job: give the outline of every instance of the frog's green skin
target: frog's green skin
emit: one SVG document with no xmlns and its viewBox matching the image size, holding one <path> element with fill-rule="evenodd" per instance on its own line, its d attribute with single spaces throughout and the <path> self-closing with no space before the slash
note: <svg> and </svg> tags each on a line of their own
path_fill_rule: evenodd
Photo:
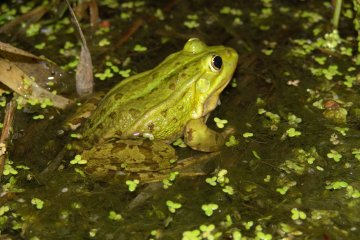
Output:
<svg viewBox="0 0 360 240">
<path fill-rule="evenodd" d="M 82 129 L 82 141 L 84 145 L 93 147 L 83 152 L 82 157 L 88 160 L 87 172 L 103 175 L 108 174 L 107 170 L 103 171 L 104 163 L 101 159 L 110 159 L 109 171 L 125 170 L 130 171 L 154 171 L 169 166 L 168 160 L 176 158 L 175 153 L 171 146 L 167 145 L 183 135 L 186 145 L 196 150 L 208 152 L 217 151 L 224 144 L 224 134 L 218 133 L 208 128 L 205 123 L 208 115 L 218 104 L 219 95 L 229 82 L 236 67 L 239 55 L 231 48 L 220 46 L 208 46 L 198 39 L 190 39 L 185 45 L 183 50 L 170 55 L 154 69 L 135 75 L 119 83 L 107 93 Z M 154 140 L 145 147 L 142 143 L 145 137 Z M 149 145 L 156 145 L 158 141 L 163 145 L 154 147 L 159 149 L 155 150 Z M 129 149 L 134 151 L 129 155 Z M 220 56 L 223 64 L 219 63 Z M 131 139 L 137 139 L 134 143 Z M 216 67 L 221 65 L 220 70 Z"/>
</svg>

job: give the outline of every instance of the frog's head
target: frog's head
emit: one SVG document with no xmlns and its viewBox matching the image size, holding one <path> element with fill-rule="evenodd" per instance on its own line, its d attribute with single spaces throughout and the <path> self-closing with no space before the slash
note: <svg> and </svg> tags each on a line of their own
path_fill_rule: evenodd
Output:
<svg viewBox="0 0 360 240">
<path fill-rule="evenodd" d="M 183 51 L 184 54 L 193 55 L 193 59 L 188 67 L 187 71 L 191 71 L 190 68 L 194 72 L 192 81 L 193 85 L 192 88 L 194 91 L 194 103 L 193 107 L 192 118 L 196 119 L 206 115 L 210 112 L 215 109 L 218 104 L 220 94 L 229 82 L 231 79 L 237 65 L 238 55 L 234 49 L 223 46 L 208 46 L 198 39 L 194 38 L 189 40 L 185 45 Z"/>
</svg>

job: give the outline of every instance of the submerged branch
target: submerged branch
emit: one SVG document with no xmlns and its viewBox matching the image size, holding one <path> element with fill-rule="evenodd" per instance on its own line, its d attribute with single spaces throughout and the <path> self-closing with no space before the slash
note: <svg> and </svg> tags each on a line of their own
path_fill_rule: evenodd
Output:
<svg viewBox="0 0 360 240">
<path fill-rule="evenodd" d="M 20 29 L 22 29 L 16 26 L 22 24 L 25 22 L 32 23 L 30 22 L 35 22 L 42 18 L 42 16 L 46 14 L 49 10 L 51 7 L 51 5 L 42 5 L 22 15 L 0 27 L 0 33 L 5 32 L 9 32 L 9 30 L 13 30 Z"/>
</svg>

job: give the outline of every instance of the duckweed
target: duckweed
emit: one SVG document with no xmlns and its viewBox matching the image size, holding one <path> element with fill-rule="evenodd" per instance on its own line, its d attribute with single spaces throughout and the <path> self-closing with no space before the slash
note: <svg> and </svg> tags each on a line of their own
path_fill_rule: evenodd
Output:
<svg viewBox="0 0 360 240">
<path fill-rule="evenodd" d="M 346 188 L 348 185 L 348 183 L 344 181 L 336 181 L 334 182 L 330 182 L 326 184 L 328 185 L 324 188 L 329 189 L 337 190 L 336 189 Z"/>
<path fill-rule="evenodd" d="M 7 205 L 3 205 L 5 206 L 1 206 L 0 209 L 0 216 L 3 216 L 6 212 L 10 211 L 10 207 Z"/>
<path fill-rule="evenodd" d="M 131 192 L 135 191 L 137 187 L 140 182 L 138 179 L 134 179 L 136 180 L 128 180 L 125 182 L 128 187 L 128 190 Z"/>
<path fill-rule="evenodd" d="M 106 38 L 104 38 L 100 40 L 98 44 L 100 47 L 108 46 L 112 43 Z"/>
<path fill-rule="evenodd" d="M 36 208 L 40 210 L 41 209 L 42 209 L 44 205 L 44 201 L 40 200 L 42 199 L 37 198 L 33 198 L 32 200 L 31 198 L 31 204 L 35 206 Z"/>
<path fill-rule="evenodd" d="M 231 147 L 235 146 L 239 144 L 239 142 L 235 137 L 234 135 L 231 135 L 228 140 L 225 144 L 227 147 Z"/>
<path fill-rule="evenodd" d="M 122 215 L 118 213 L 116 213 L 116 212 L 112 210 L 112 211 L 109 212 L 108 218 L 111 220 L 115 221 L 119 221 L 123 219 Z"/>
<path fill-rule="evenodd" d="M 299 219 L 305 220 L 307 216 L 305 212 L 302 211 L 297 209 L 298 208 L 293 208 L 291 211 L 292 214 L 291 217 L 293 220 L 301 220 Z"/>
<path fill-rule="evenodd" d="M 214 121 L 216 124 L 218 128 L 224 128 L 224 127 L 228 122 L 228 120 L 217 118 L 219 117 L 215 117 L 214 120 Z"/>
<path fill-rule="evenodd" d="M 178 138 L 175 142 L 171 143 L 175 146 L 177 146 L 183 148 L 187 147 L 187 146 L 184 142 L 182 138 Z"/>
<path fill-rule="evenodd" d="M 102 73 L 96 73 L 95 76 L 97 78 L 100 80 L 105 80 L 109 78 L 112 78 L 114 75 L 112 71 L 110 71 L 112 70 L 108 68 Z"/>
<path fill-rule="evenodd" d="M 334 160 L 335 162 L 339 162 L 341 160 L 342 156 L 342 155 L 335 150 L 331 149 L 329 153 L 327 153 L 327 157 Z"/>
<path fill-rule="evenodd" d="M 286 131 L 287 136 L 292 137 L 297 137 L 301 135 L 301 132 L 296 130 L 295 128 L 290 128 L 287 130 Z"/>
<path fill-rule="evenodd" d="M 174 181 L 175 181 L 177 175 L 178 177 L 179 173 L 180 172 L 174 171 L 176 172 L 172 172 L 168 175 L 170 176 L 162 181 L 163 183 L 163 187 L 164 189 L 168 189 L 171 185 L 172 186 Z"/>
<path fill-rule="evenodd" d="M 127 69 L 123 70 L 119 70 L 119 72 L 118 72 L 120 76 L 124 77 L 125 78 L 129 77 L 131 72 L 131 69 Z"/>
<path fill-rule="evenodd" d="M 244 138 L 249 138 L 254 136 L 254 134 L 250 132 L 247 132 L 243 133 L 243 135 Z"/>
<path fill-rule="evenodd" d="M 135 52 L 143 52 L 147 51 L 147 47 L 139 44 L 136 44 L 133 49 Z"/>
<path fill-rule="evenodd" d="M 194 14 L 195 15 L 187 15 L 187 20 L 183 22 L 184 26 L 185 26 L 190 29 L 194 29 L 199 27 L 200 25 L 198 21 L 196 20 L 198 20 L 198 16 Z"/>
<path fill-rule="evenodd" d="M 7 176 L 8 175 L 17 175 L 18 173 L 18 171 L 11 165 L 12 163 L 11 161 L 7 161 L 4 167 L 3 174 L 3 175 Z"/>
<path fill-rule="evenodd" d="M 202 239 L 200 237 L 200 231 L 197 229 L 190 231 L 185 231 L 182 236 L 182 240 L 198 240 Z"/>
<path fill-rule="evenodd" d="M 219 206 L 217 204 L 211 203 L 209 204 L 203 204 L 201 207 L 201 208 L 204 212 L 206 216 L 212 216 L 214 212 L 214 210 L 217 210 Z"/>
<path fill-rule="evenodd" d="M 74 158 L 74 159 L 70 161 L 70 164 L 77 165 L 75 164 L 83 165 L 87 164 L 87 160 L 83 159 L 82 159 L 81 155 L 77 154 Z"/>
<path fill-rule="evenodd" d="M 289 187 L 287 186 L 285 186 L 281 188 L 277 188 L 276 191 L 280 193 L 281 195 L 285 195 L 289 189 Z"/>
<path fill-rule="evenodd" d="M 167 203 L 166 204 L 168 208 L 168 209 L 171 213 L 175 213 L 176 211 L 182 207 L 182 204 L 174 202 L 170 200 L 169 200 L 165 202 Z"/>
</svg>

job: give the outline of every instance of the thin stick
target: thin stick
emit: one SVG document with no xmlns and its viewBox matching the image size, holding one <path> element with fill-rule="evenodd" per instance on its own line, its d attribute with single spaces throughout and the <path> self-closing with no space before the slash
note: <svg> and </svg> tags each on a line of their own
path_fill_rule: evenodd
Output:
<svg viewBox="0 0 360 240">
<path fill-rule="evenodd" d="M 14 115 L 16 107 L 16 102 L 12 100 L 7 104 L 5 111 L 4 123 L 3 128 L 0 139 L 0 178 L 2 176 L 5 164 L 6 154 L 6 149 L 7 143 L 6 143 L 10 135 L 10 131 L 13 123 Z"/>
<path fill-rule="evenodd" d="M 340 17 L 342 2 L 342 0 L 336 0 L 335 3 L 335 8 L 332 21 L 334 28 L 337 29 L 338 27 Z"/>
<path fill-rule="evenodd" d="M 148 23 L 148 24 L 156 20 L 156 18 L 155 16 L 152 16 L 144 18 L 139 18 L 134 21 L 128 29 L 128 30 L 124 32 L 124 33 L 120 38 L 115 44 L 112 50 L 118 48 L 119 48 L 133 36 L 137 31 L 141 27 L 146 23 Z M 169 12 L 180 0 L 171 0 L 169 3 L 164 6 L 162 10 L 165 12 Z"/>
</svg>

